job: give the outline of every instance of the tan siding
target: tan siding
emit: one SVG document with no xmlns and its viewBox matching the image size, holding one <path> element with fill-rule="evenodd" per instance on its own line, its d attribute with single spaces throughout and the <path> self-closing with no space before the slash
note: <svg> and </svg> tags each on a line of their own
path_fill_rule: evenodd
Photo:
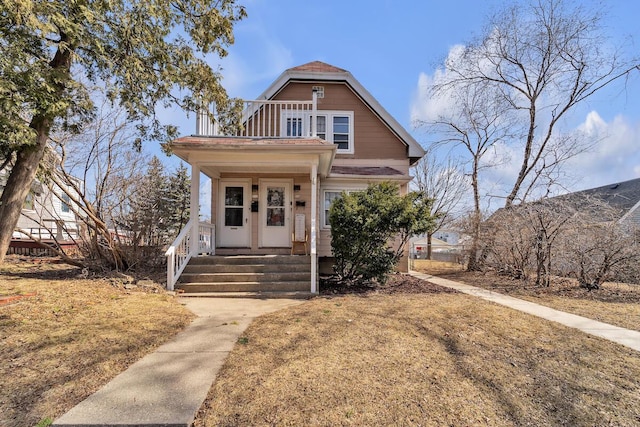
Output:
<svg viewBox="0 0 640 427">
<path fill-rule="evenodd" d="M 322 85 L 325 89 L 325 97 L 318 100 L 318 110 L 341 110 L 354 112 L 354 136 L 355 142 L 353 155 L 337 154 L 335 158 L 381 159 L 385 158 L 394 159 L 407 159 L 407 149 L 403 142 L 395 136 L 377 116 L 365 105 L 345 83 L 315 83 L 290 83 L 273 99 L 282 100 L 301 100 L 310 99 L 313 85 Z"/>
</svg>

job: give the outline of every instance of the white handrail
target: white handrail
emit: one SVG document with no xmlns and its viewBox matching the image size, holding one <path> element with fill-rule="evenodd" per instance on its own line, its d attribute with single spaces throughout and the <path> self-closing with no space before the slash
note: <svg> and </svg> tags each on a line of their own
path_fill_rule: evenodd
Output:
<svg viewBox="0 0 640 427">
<path fill-rule="evenodd" d="M 189 245 L 190 241 L 191 231 L 194 221 L 190 220 L 185 226 L 168 249 L 165 254 L 167 258 L 167 290 L 173 290 L 176 282 L 192 255 Z"/>
<path fill-rule="evenodd" d="M 198 245 L 193 245 L 191 241 L 191 232 L 195 221 L 190 220 L 185 226 L 168 249 L 165 254 L 167 258 L 167 290 L 173 290 L 175 284 L 187 265 L 192 256 L 199 254 L 207 254 L 211 255 L 215 254 L 215 225 L 203 222 L 198 222 L 199 240 Z"/>
</svg>

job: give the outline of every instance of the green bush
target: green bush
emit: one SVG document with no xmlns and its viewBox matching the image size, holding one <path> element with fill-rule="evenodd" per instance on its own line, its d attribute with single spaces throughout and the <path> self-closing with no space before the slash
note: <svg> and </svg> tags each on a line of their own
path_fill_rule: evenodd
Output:
<svg viewBox="0 0 640 427">
<path fill-rule="evenodd" d="M 348 285 L 369 283 L 373 281 L 383 283 L 395 267 L 402 256 L 405 246 L 412 235 L 427 232 L 434 226 L 434 219 L 430 214 L 431 200 L 425 198 L 421 193 L 413 192 L 400 197 L 398 184 L 387 182 L 370 185 L 366 190 L 348 194 L 343 192 L 341 196 L 332 203 L 329 213 L 329 220 L 332 231 L 332 249 L 335 259 L 334 272 L 339 280 Z"/>
</svg>

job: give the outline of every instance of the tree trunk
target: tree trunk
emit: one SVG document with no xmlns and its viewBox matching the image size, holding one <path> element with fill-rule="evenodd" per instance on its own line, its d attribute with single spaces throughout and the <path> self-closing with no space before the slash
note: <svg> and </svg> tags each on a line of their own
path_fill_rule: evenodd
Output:
<svg viewBox="0 0 640 427">
<path fill-rule="evenodd" d="M 427 252 L 426 259 L 431 260 L 432 258 L 432 235 L 433 234 L 429 233 L 427 235 Z"/>
<path fill-rule="evenodd" d="M 0 264 L 3 263 L 10 243 L 13 232 L 18 222 L 24 202 L 29 192 L 41 161 L 43 159 L 54 117 L 48 112 L 40 110 L 40 115 L 36 113 L 30 122 L 30 126 L 36 133 L 35 145 L 21 145 L 16 152 L 16 162 L 12 169 L 7 181 L 6 186 L 0 199 Z M 71 60 L 73 45 L 66 33 L 60 31 L 59 46 L 53 58 L 49 63 L 51 74 L 47 83 L 47 89 L 53 88 L 58 97 L 63 94 L 70 76 Z"/>
<path fill-rule="evenodd" d="M 32 127 L 37 131 L 36 146 L 24 146 L 17 153 L 15 164 L 10 173 L 4 190 L 0 199 L 0 264 L 3 263 L 10 244 L 13 232 L 17 224 L 26 198 L 37 173 L 38 167 L 44 155 L 50 126 L 48 120 L 37 116 L 32 122 Z"/>
</svg>

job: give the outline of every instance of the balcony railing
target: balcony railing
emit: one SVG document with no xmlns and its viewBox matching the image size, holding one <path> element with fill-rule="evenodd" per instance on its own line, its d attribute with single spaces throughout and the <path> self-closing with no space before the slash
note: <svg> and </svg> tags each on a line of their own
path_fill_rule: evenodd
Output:
<svg viewBox="0 0 640 427">
<path fill-rule="evenodd" d="M 302 101 L 295 101 L 289 100 L 285 101 L 263 100 L 243 101 L 244 105 L 242 115 L 239 120 L 240 127 L 235 133 L 222 135 L 220 127 L 216 120 L 211 118 L 205 111 L 201 111 L 196 118 L 196 136 L 229 136 L 259 138 L 302 137 L 315 137 L 317 130 L 317 100 L 314 92 L 312 100 Z"/>
</svg>

